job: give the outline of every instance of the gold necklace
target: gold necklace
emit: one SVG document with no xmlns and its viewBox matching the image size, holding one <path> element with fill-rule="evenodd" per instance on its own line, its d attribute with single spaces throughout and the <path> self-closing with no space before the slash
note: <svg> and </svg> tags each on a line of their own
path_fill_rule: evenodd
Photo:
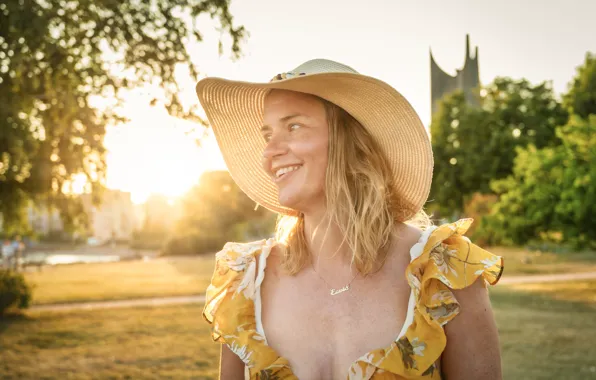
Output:
<svg viewBox="0 0 596 380">
<path fill-rule="evenodd" d="M 347 291 L 350 290 L 350 286 L 353 281 L 354 281 L 358 274 L 358 271 L 351 280 L 344 287 L 337 289 L 334 288 L 315 270 L 312 258 L 311 259 L 311 266 L 313 270 L 327 286 L 330 290 L 330 295 L 333 296 Z"/>
</svg>

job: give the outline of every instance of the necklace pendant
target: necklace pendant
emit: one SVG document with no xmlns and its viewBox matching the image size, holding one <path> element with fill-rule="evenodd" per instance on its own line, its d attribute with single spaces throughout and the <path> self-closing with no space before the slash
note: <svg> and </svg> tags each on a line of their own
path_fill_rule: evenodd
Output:
<svg viewBox="0 0 596 380">
<path fill-rule="evenodd" d="M 330 294 L 332 296 L 342 293 L 349 290 L 350 289 L 349 284 L 339 289 L 331 289 Z"/>
</svg>

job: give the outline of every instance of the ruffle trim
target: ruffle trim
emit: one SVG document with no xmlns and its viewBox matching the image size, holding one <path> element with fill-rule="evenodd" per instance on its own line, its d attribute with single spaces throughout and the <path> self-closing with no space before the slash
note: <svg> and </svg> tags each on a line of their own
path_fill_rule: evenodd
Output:
<svg viewBox="0 0 596 380">
<path fill-rule="evenodd" d="M 443 327 L 459 313 L 459 305 L 451 289 L 462 289 L 473 284 L 481 276 L 487 284 L 495 285 L 503 273 L 503 259 L 475 245 L 463 235 L 472 223 L 473 219 L 463 219 L 456 222 L 430 228 L 424 232 L 419 241 L 410 251 L 412 260 L 406 270 L 407 280 L 413 292 L 415 306 L 413 319 L 406 331 L 388 347 L 369 352 L 356 361 L 350 368 L 350 378 L 370 379 L 377 373 L 388 372 L 408 377 L 435 376 L 436 364 L 446 345 L 446 337 Z M 228 243 L 216 256 L 216 266 L 211 285 L 207 289 L 203 318 L 212 325 L 212 336 L 214 340 L 226 344 L 248 366 L 251 379 L 298 379 L 292 372 L 288 361 L 266 344 L 264 336 L 257 331 L 254 302 L 258 284 L 264 280 L 256 272 L 258 258 L 263 254 L 268 255 L 275 244 L 274 238 L 248 244 Z"/>
<path fill-rule="evenodd" d="M 387 348 L 374 351 L 364 356 L 351 367 L 357 366 L 359 362 L 374 366 L 377 371 L 367 373 L 366 380 L 374 377 L 375 372 L 388 372 L 415 377 L 422 376 L 432 376 L 437 369 L 436 364 L 444 350 L 446 345 L 446 337 L 443 326 L 458 315 L 460 308 L 452 290 L 462 289 L 471 285 L 481 276 L 487 284 L 494 285 L 499 281 L 503 271 L 503 259 L 473 244 L 464 235 L 474 220 L 469 218 L 435 228 L 428 237 L 421 252 L 415 252 L 419 247 L 414 246 L 412 253 L 414 259 L 406 269 L 407 280 L 414 293 L 415 303 L 414 319 L 404 335 Z"/>
<path fill-rule="evenodd" d="M 203 318 L 212 325 L 212 340 L 226 344 L 245 364 L 249 371 L 251 379 L 269 379 L 274 378 L 297 379 L 292 373 L 288 361 L 279 355 L 265 343 L 265 337 L 257 331 L 255 313 L 255 301 L 257 286 L 262 282 L 263 273 L 257 274 L 257 263 L 262 254 L 268 256 L 276 243 L 274 239 L 270 239 L 249 243 L 227 243 L 220 252 L 216 253 L 216 262 L 214 274 L 211 283 L 207 289 L 205 306 L 203 310 Z M 259 349 L 253 349 L 255 345 L 259 345 Z"/>
</svg>

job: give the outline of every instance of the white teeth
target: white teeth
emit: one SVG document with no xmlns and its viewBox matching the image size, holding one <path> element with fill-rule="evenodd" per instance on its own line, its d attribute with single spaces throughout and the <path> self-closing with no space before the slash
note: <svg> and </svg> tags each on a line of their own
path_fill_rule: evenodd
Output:
<svg viewBox="0 0 596 380">
<path fill-rule="evenodd" d="M 275 172 L 276 177 L 278 178 L 282 175 L 292 171 L 296 170 L 301 166 L 294 166 L 290 167 L 286 167 L 279 169 Z"/>
</svg>

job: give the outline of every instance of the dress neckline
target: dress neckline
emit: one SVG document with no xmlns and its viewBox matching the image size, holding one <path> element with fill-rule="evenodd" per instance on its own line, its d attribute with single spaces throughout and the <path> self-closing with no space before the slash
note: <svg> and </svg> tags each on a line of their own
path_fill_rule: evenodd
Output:
<svg viewBox="0 0 596 380">
<path fill-rule="evenodd" d="M 262 251 L 258 258 L 259 262 L 255 285 L 255 299 L 254 303 L 255 309 L 255 319 L 257 331 L 264 339 L 256 343 L 286 363 L 287 367 L 294 377 L 296 377 L 287 359 L 274 350 L 271 346 L 267 344 L 266 336 L 261 318 L 262 309 L 261 296 L 261 285 L 264 279 L 267 260 L 273 247 L 278 243 L 272 238 L 266 240 Z M 411 289 L 408 301 L 408 307 L 405 320 L 399 335 L 387 346 L 374 349 L 365 353 L 351 363 L 348 369 L 348 375 L 353 367 L 361 361 L 369 362 L 368 358 L 378 354 L 384 357 L 390 352 L 397 348 L 397 341 L 404 336 L 413 322 L 414 318 L 415 298 L 413 289 Z M 419 239 L 409 250 L 410 258 L 410 262 L 408 266 L 417 258 L 421 255 L 428 240 L 433 231 L 439 227 L 431 226 L 423 231 Z M 371 377 L 367 378 L 362 380 L 367 380 Z"/>
</svg>

